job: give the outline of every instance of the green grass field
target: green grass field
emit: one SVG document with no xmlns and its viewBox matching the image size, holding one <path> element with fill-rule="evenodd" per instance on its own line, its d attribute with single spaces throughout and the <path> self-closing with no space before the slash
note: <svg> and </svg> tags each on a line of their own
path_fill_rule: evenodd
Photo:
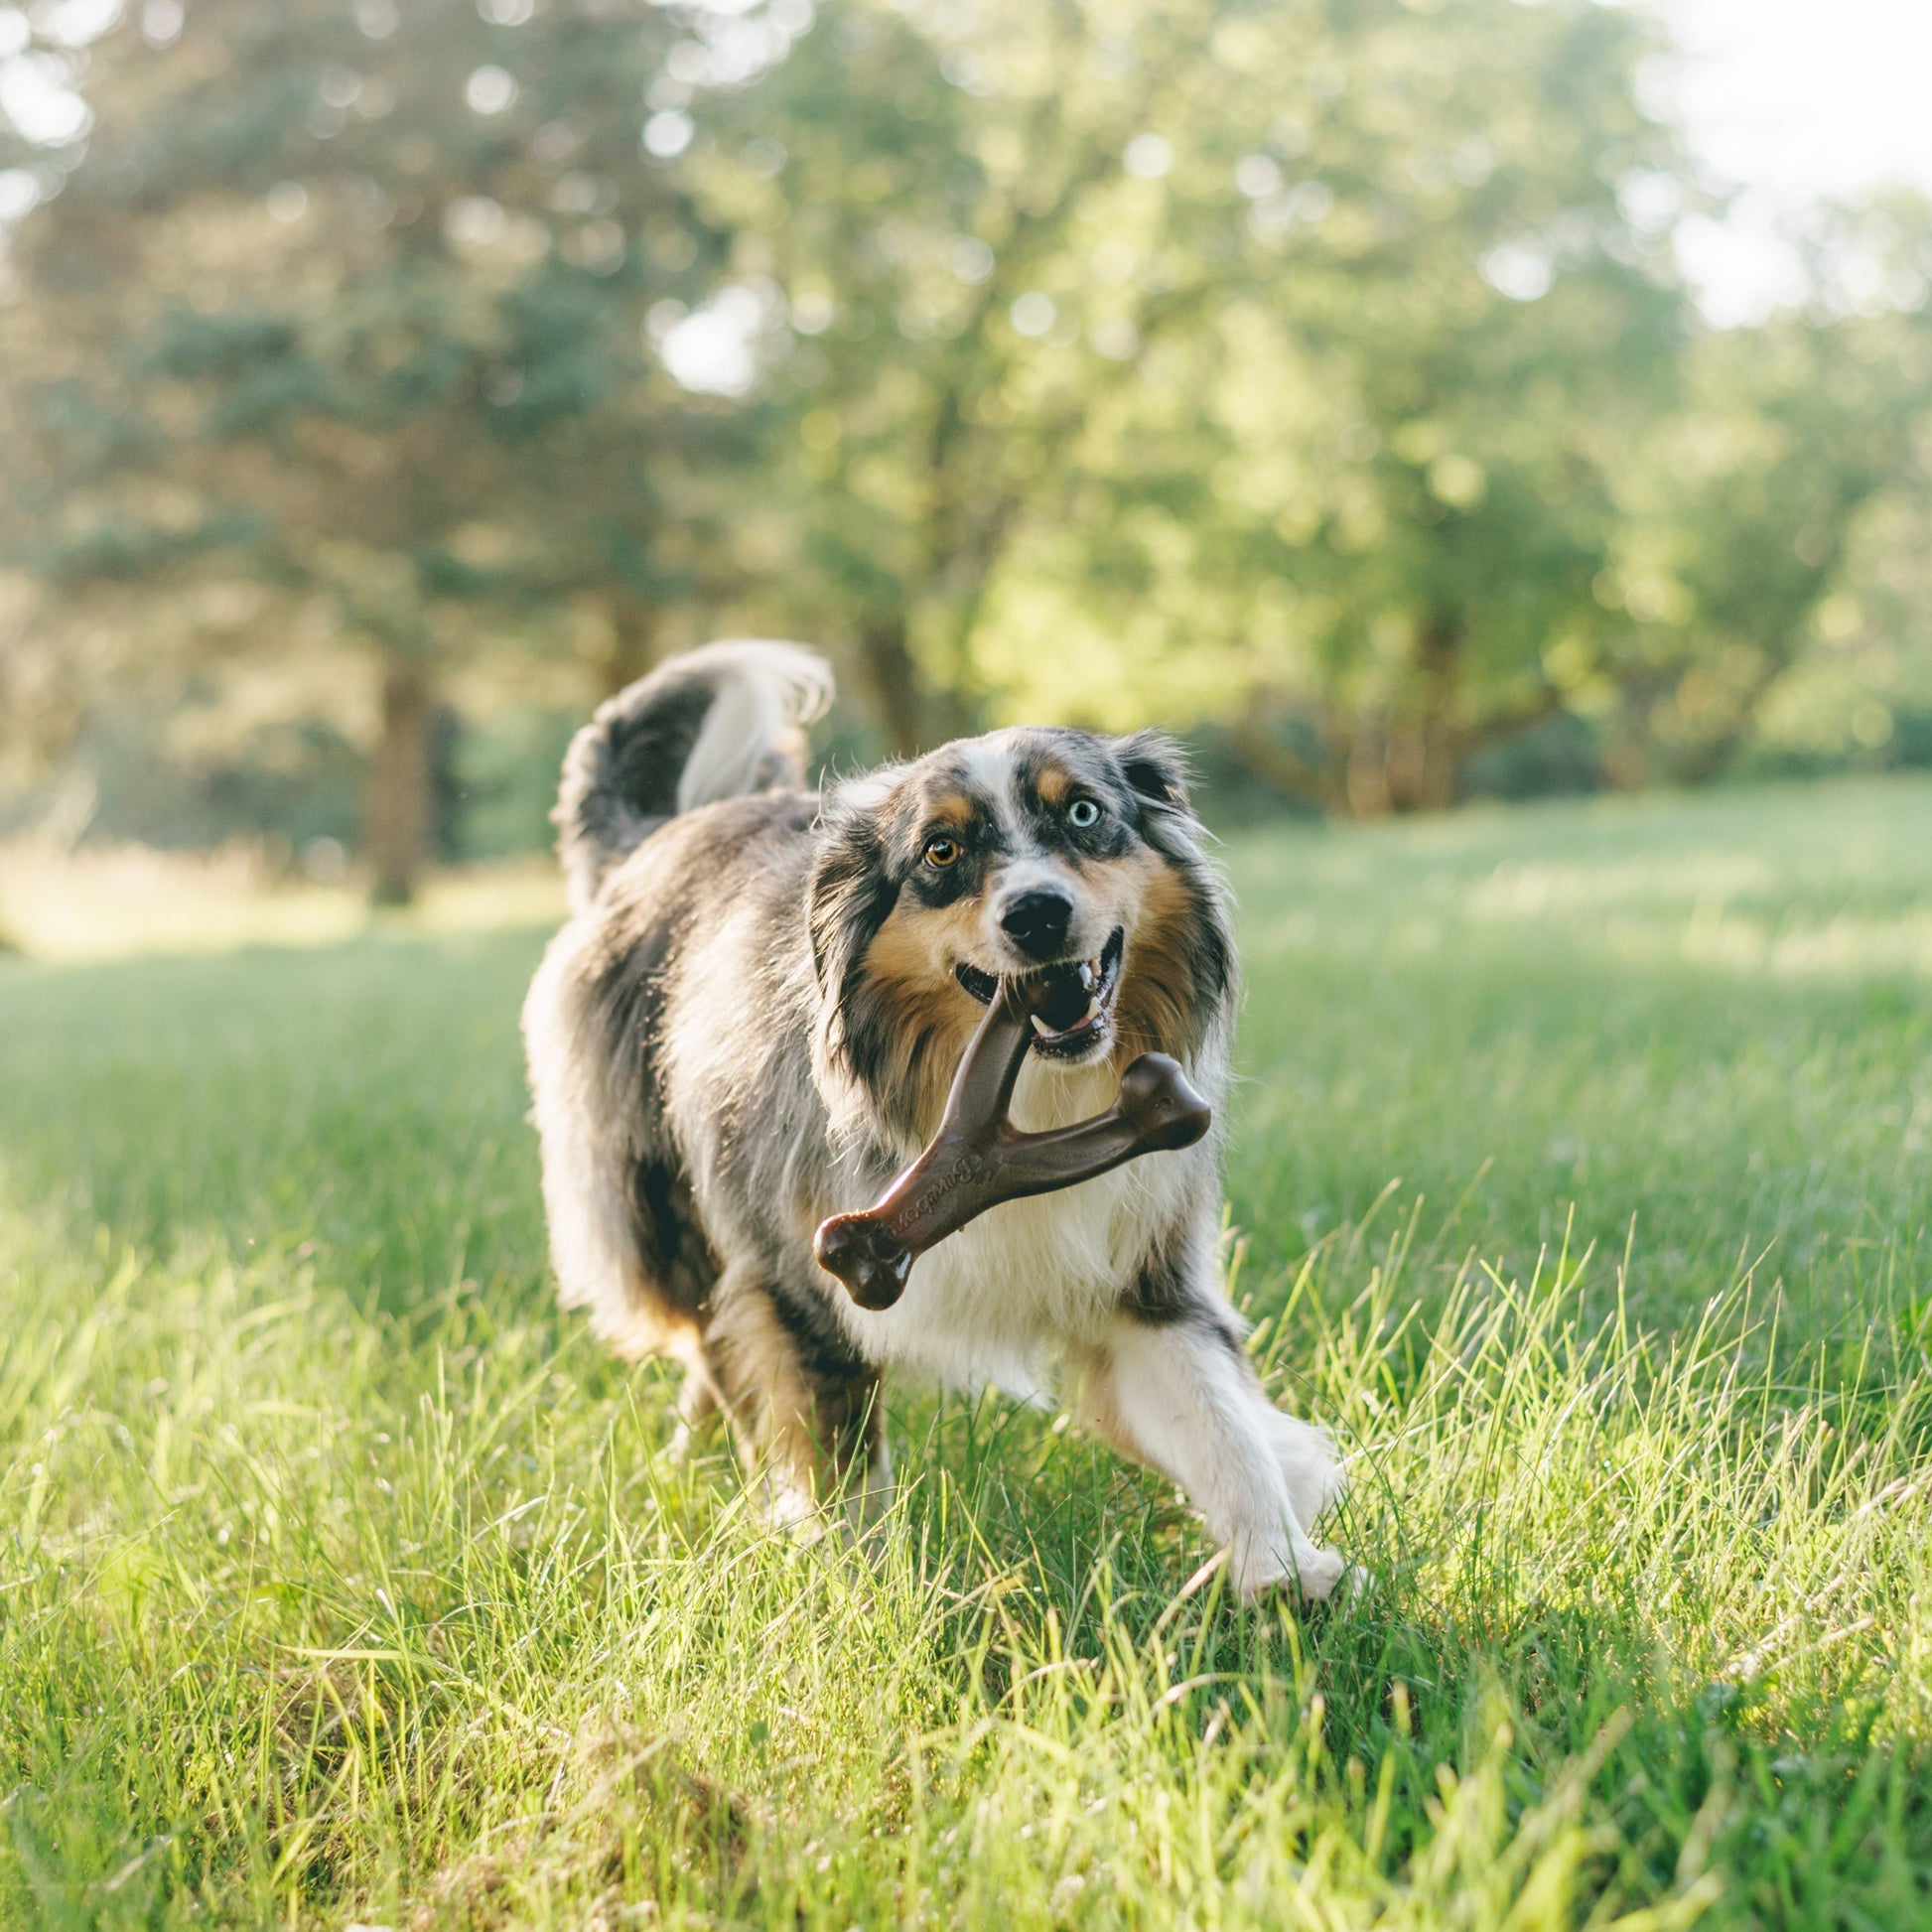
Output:
<svg viewBox="0 0 1932 1932">
<path fill-rule="evenodd" d="M 551 1308 L 514 1018 L 542 933 L 384 930 L 345 945 L 57 967 L 0 959 L 0 1926 L 1133 1925 L 1443 1928 L 1926 1925 L 1932 1912 L 1932 784 L 1899 782 L 1467 816 L 1406 827 L 1246 835 L 1230 845 L 1250 978 L 1230 1183 L 1231 1251 L 1265 1373 L 1355 1452 L 1356 1487 L 1334 1535 L 1378 1574 L 1359 1606 L 1310 1617 L 1235 1609 L 1176 1496 L 1043 1412 L 898 1390 L 899 1503 L 869 1541 L 774 1539 L 748 1512 L 725 1446 L 667 1467 L 670 1378 L 617 1367 Z"/>
</svg>

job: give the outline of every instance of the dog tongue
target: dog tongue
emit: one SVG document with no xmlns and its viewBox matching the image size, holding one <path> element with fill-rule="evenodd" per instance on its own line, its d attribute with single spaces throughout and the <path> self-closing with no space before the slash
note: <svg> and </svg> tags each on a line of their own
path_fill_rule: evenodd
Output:
<svg viewBox="0 0 1932 1932">
<path fill-rule="evenodd" d="M 820 1265 L 842 1281 L 858 1305 L 874 1311 L 892 1307 L 902 1293 L 914 1258 L 997 1203 L 1075 1184 L 1149 1152 L 1187 1147 L 1207 1133 L 1212 1113 L 1172 1057 L 1144 1053 L 1125 1070 L 1113 1108 L 1075 1126 L 1035 1134 L 1020 1133 L 1006 1119 L 1014 1087 L 1028 1051 L 1037 984 L 1002 981 L 960 1063 L 939 1127 L 925 1150 L 871 1209 L 830 1217 L 816 1230 L 815 1253 Z"/>
</svg>

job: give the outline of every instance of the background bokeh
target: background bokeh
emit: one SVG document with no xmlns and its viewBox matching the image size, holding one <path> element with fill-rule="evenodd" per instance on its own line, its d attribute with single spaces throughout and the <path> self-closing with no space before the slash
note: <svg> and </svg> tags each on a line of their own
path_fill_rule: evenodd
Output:
<svg viewBox="0 0 1932 1932">
<path fill-rule="evenodd" d="M 669 650 L 730 630 L 799 635 L 829 650 L 847 688 L 832 754 L 850 762 L 1019 718 L 1173 726 L 1192 740 L 1218 810 L 1380 815 L 1498 797 L 1932 762 L 1932 212 L 1923 194 L 1868 175 L 1800 201 L 1731 196 L 1723 143 L 1693 139 L 1674 31 L 1709 34 L 1719 0 L 1667 14 L 1569 0 L 741 0 L 673 6 L 615 0 L 44 0 L 0 8 L 0 828 L 21 849 L 245 846 L 258 873 L 350 879 L 400 900 L 439 863 L 539 850 L 561 743 L 587 706 Z"/>
</svg>

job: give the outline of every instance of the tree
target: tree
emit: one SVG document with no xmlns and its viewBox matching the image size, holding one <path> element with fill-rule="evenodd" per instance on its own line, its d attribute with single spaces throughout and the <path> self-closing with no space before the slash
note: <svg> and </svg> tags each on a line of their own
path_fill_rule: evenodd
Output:
<svg viewBox="0 0 1932 1932">
<path fill-rule="evenodd" d="M 1224 718 L 1253 762 L 1290 787 L 1355 813 L 1447 804 L 1471 754 L 1565 705 L 1569 664 L 1605 626 L 1590 592 L 1616 540 L 1618 471 L 1641 428 L 1669 403 L 1691 319 L 1663 231 L 1641 214 L 1661 194 L 1682 199 L 1674 138 L 1639 110 L 1633 75 L 1655 41 L 1634 16 L 1579 2 L 1527 10 L 1503 0 L 1460 0 L 1439 9 L 1327 6 L 1244 23 L 1218 93 L 1175 160 L 1174 180 L 1205 201 L 1217 185 L 1243 206 L 1242 254 L 1195 328 L 1156 345 L 1136 384 L 1088 419 L 1070 493 L 1030 531 L 979 652 L 1018 691 L 1055 678 L 1051 636 L 1078 638 L 1090 708 L 1118 689 L 1136 714 Z"/>
<path fill-rule="evenodd" d="M 1932 422 L 1932 314 L 1926 310 L 1927 271 L 1932 271 L 1932 207 L 1916 195 L 1896 195 L 1863 208 L 1826 212 L 1811 242 L 1813 294 L 1807 308 L 1778 313 L 1756 328 L 1705 333 L 1688 353 L 1682 405 L 1649 425 L 1641 458 L 1626 470 L 1615 554 L 1593 589 L 1613 617 L 1598 667 L 1624 697 L 1611 750 L 1624 779 L 1706 780 L 1728 768 L 1771 695 L 1821 646 L 1820 608 L 1834 596 L 1857 598 L 1854 549 L 1880 512 L 1906 544 L 1932 502 L 1925 453 Z M 1843 606 L 1827 627 L 1845 644 L 1859 623 Z M 1894 632 L 1908 620 L 1894 607 Z"/>
<path fill-rule="evenodd" d="M 68 54 L 93 127 L 60 157 L 59 191 L 24 222 L 17 243 L 26 292 L 8 320 L 33 464 L 21 477 L 23 551 L 42 574 L 73 588 L 132 582 L 154 591 L 225 576 L 329 609 L 336 627 L 373 649 L 381 728 L 371 771 L 367 844 L 380 897 L 406 897 L 425 855 L 430 726 L 441 669 L 476 657 L 485 599 L 488 640 L 511 646 L 577 613 L 611 683 L 641 668 L 663 609 L 727 595 L 733 567 L 718 537 L 722 479 L 742 449 L 738 411 L 674 384 L 649 348 L 651 304 L 697 293 L 724 246 L 638 136 L 681 35 L 678 18 L 652 5 L 427 0 L 420 3 L 204 0 L 191 9 L 152 7 Z"/>
<path fill-rule="evenodd" d="M 1206 50 L 1245 10 L 1226 4 L 996 0 L 971 12 L 829 0 L 814 31 L 753 86 L 711 107 L 698 183 L 710 218 L 738 233 L 737 268 L 781 290 L 790 333 L 765 380 L 789 433 L 787 473 L 803 568 L 789 605 L 850 625 L 888 738 L 900 751 L 974 722 L 983 707 L 974 642 L 991 587 L 1026 521 L 1052 502 L 1089 414 L 1139 380 L 1138 358 L 1149 344 L 1196 324 L 1219 291 L 1245 207 L 1218 186 L 1204 198 L 1167 182 L 1178 130 L 1210 121 L 1221 70 Z"/>
<path fill-rule="evenodd" d="M 432 724 L 459 677 L 556 674 L 611 689 L 703 623 L 786 630 L 832 642 L 858 668 L 894 750 L 1015 715 L 1218 724 L 1258 771 L 1338 811 L 1406 811 L 1449 803 L 1481 751 L 1564 711 L 1595 720 L 1613 776 L 1717 771 L 1809 651 L 1862 529 L 1915 526 L 1927 394 L 1924 214 L 1900 205 L 1821 229 L 1815 309 L 1725 336 L 1701 324 L 1676 273 L 1672 229 L 1702 193 L 1636 84 L 1657 30 L 1595 0 L 750 0 L 738 10 L 618 0 L 209 0 L 115 10 L 69 0 L 34 11 L 40 118 L 1 137 L 0 222 L 19 220 L 0 308 L 0 430 L 9 431 L 0 673 L 51 738 L 104 676 L 280 651 L 377 718 L 365 848 L 384 896 L 406 895 L 422 862 Z"/>
</svg>

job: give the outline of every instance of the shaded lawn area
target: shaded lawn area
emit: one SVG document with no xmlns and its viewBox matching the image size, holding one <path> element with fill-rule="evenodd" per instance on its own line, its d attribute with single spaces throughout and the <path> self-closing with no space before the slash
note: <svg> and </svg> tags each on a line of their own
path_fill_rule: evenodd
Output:
<svg viewBox="0 0 1932 1932">
<path fill-rule="evenodd" d="M 1244 834 L 1229 845 L 1250 980 L 1229 1190 L 1236 1279 L 1267 1373 L 1357 1455 L 1340 1541 L 1376 1567 L 1376 1590 L 1345 1615 L 1232 1610 L 1175 1496 L 1043 1412 L 897 1391 L 902 1497 L 875 1539 L 797 1547 L 752 1520 L 722 1442 L 682 1470 L 665 1466 L 670 1378 L 610 1363 L 550 1304 L 514 1015 L 542 933 L 382 931 L 349 945 L 58 968 L 0 964 L 0 1924 L 572 1925 L 637 1922 L 1567 1926 L 1650 1911 L 1643 1923 L 1906 1925 L 1932 1913 L 1925 1230 L 1932 1179 L 1932 785 L 1895 781 L 1466 816 L 1410 826 Z"/>
</svg>

